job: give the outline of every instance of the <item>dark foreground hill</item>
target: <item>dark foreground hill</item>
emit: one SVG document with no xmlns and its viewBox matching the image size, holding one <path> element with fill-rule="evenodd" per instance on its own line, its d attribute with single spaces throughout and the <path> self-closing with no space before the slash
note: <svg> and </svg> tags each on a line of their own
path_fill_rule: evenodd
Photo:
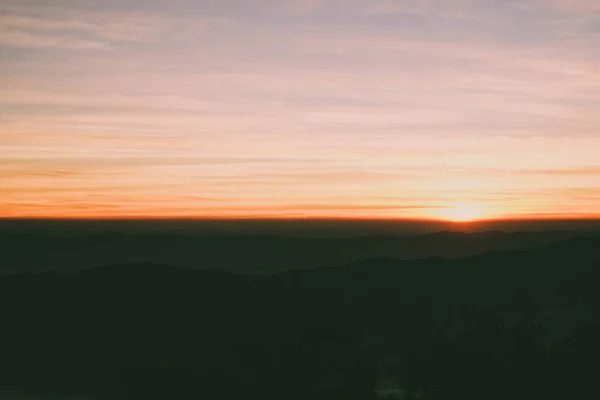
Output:
<svg viewBox="0 0 600 400">
<path fill-rule="evenodd" d="M 462 259 L 427 258 L 419 260 L 369 259 L 337 267 L 291 271 L 270 275 L 246 275 L 214 270 L 201 271 L 155 264 L 117 265 L 70 273 L 19 274 L 0 279 L 1 330 L 0 335 L 0 390 L 14 390 L 47 395 L 87 395 L 115 399 L 340 399 L 373 400 L 378 379 L 396 377 L 407 398 L 444 399 L 561 399 L 598 398 L 597 365 L 600 348 L 600 237 L 574 237 L 548 247 L 516 251 L 497 251 Z"/>
</svg>

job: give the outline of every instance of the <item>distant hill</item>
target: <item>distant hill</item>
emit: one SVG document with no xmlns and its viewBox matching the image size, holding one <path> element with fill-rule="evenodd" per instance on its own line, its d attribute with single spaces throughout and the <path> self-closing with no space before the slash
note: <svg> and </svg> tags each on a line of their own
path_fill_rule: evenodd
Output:
<svg viewBox="0 0 600 400">
<path fill-rule="evenodd" d="M 0 260 L 0 274 L 29 271 L 55 270 L 60 271 L 77 270 L 112 264 L 129 263 L 146 263 L 169 264 L 198 269 L 220 269 L 241 273 L 274 273 L 292 269 L 309 269 L 328 265 L 343 264 L 358 260 L 376 257 L 387 257 L 401 259 L 411 259 L 433 257 L 455 258 L 468 256 L 494 250 L 514 250 L 541 247 L 572 237 L 576 232 L 559 231 L 553 232 L 508 232 L 492 231 L 479 233 L 442 232 L 433 234 L 410 236 L 375 236 L 340 238 L 305 238 L 278 236 L 259 236 L 243 235 L 213 236 L 106 233 L 82 236 L 52 236 L 40 234 L 24 234 L 6 233 L 0 234 L 2 249 Z"/>
</svg>

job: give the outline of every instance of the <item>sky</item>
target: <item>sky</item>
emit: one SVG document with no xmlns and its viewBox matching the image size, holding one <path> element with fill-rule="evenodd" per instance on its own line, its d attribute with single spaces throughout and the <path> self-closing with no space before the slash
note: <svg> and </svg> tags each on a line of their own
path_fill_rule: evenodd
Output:
<svg viewBox="0 0 600 400">
<path fill-rule="evenodd" d="M 164 218 L 320 218 L 437 218 L 600 217 L 600 0 L 109 0 L 0 0 L 0 217 L 39 218 L 159 217 Z"/>
</svg>

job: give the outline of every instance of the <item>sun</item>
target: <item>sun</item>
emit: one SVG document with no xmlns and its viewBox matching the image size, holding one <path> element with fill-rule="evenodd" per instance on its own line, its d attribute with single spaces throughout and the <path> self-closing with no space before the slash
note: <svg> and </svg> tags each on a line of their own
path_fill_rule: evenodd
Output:
<svg viewBox="0 0 600 400">
<path fill-rule="evenodd" d="M 472 204 L 459 204 L 453 206 L 449 208 L 444 211 L 444 218 L 456 222 L 468 222 L 484 218 L 485 213 L 481 206 Z"/>
</svg>

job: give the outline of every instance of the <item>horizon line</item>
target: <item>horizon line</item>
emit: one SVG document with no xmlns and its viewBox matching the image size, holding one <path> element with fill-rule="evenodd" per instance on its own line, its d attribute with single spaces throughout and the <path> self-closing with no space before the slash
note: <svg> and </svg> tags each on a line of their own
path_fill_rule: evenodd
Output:
<svg viewBox="0 0 600 400">
<path fill-rule="evenodd" d="M 340 216 L 197 216 L 112 216 L 108 217 L 102 216 L 0 216 L 0 221 L 87 221 L 91 222 L 100 221 L 181 221 L 200 222 L 205 221 L 209 222 L 266 221 L 284 222 L 289 221 L 315 221 L 350 222 L 354 221 L 395 222 L 449 223 L 459 225 L 468 225 L 480 223 L 499 222 L 578 221 L 600 222 L 600 214 L 527 214 L 529 215 L 483 218 L 476 218 L 465 221 L 431 217 L 393 217 L 359 216 L 346 217 Z"/>
</svg>

